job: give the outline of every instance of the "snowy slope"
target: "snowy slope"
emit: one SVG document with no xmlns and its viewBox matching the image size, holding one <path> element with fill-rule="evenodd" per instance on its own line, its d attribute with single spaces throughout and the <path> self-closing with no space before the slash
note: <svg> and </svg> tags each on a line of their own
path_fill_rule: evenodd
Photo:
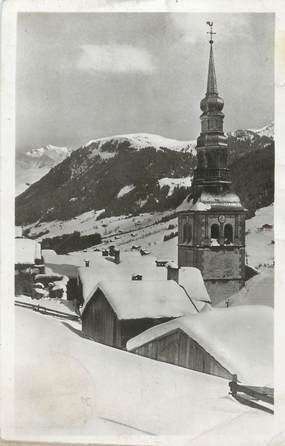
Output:
<svg viewBox="0 0 285 446">
<path fill-rule="evenodd" d="M 274 268 L 264 268 L 260 273 L 246 282 L 245 287 L 241 289 L 238 293 L 234 294 L 230 299 L 230 306 L 243 305 L 266 305 L 274 308 Z"/>
<path fill-rule="evenodd" d="M 269 138 L 274 139 L 274 122 L 272 122 L 259 129 L 239 129 L 235 131 L 231 132 L 228 133 L 229 136 L 233 136 L 239 139 L 244 141 L 249 140 L 253 140 L 258 136 L 260 137 L 265 136 Z"/>
<path fill-rule="evenodd" d="M 29 226 L 31 229 L 30 234 L 34 236 L 48 229 L 48 234 L 38 238 L 50 237 L 66 233 L 71 233 L 79 228 L 82 235 L 98 232 L 105 238 L 102 247 L 107 246 L 111 243 L 125 251 L 129 251 L 133 245 L 139 245 L 151 251 L 153 258 L 162 258 L 166 260 L 170 260 L 177 261 L 177 237 L 165 242 L 163 240 L 164 235 L 177 230 L 177 218 L 164 222 L 158 222 L 164 217 L 171 214 L 169 212 L 161 213 L 146 213 L 135 216 L 123 216 L 113 217 L 97 220 L 98 214 L 103 211 L 96 212 L 90 211 L 70 220 L 64 221 L 56 221 Z M 249 265 L 261 271 L 269 265 L 273 265 L 274 259 L 274 245 L 272 241 L 274 238 L 274 227 L 260 230 L 264 224 L 273 225 L 273 215 L 274 207 L 271 205 L 257 211 L 254 217 L 246 221 L 246 250 Z M 173 229 L 167 229 L 170 224 Z M 89 251 L 94 251 L 91 247 Z"/>
<path fill-rule="evenodd" d="M 243 440 L 243 446 L 255 445 L 254 439 L 263 435 L 266 440 L 274 427 L 269 424 L 274 421 L 272 416 L 239 404 L 228 395 L 228 384 L 224 379 L 211 376 L 152 360 L 111 348 L 83 338 L 79 335 L 81 327 L 76 323 L 56 320 L 49 316 L 40 315 L 26 309 L 16 308 L 16 353 L 15 430 L 13 434 L 14 438 L 41 440 L 54 439 L 56 435 L 68 442 L 77 440 L 79 435 L 88 442 L 110 443 L 115 442 L 121 444 L 157 444 L 154 435 L 165 435 L 163 444 L 185 444 L 203 434 L 207 438 L 208 433 L 222 425 L 236 424 L 257 417 L 259 422 L 259 428 L 246 439 L 242 430 L 237 437 Z M 234 444 L 229 433 L 227 438 L 229 444 Z M 258 444 L 264 446 L 265 441 Z"/>
<path fill-rule="evenodd" d="M 131 148 L 138 150 L 148 147 L 153 147 L 159 150 L 166 148 L 170 150 L 188 152 L 196 154 L 196 140 L 188 141 L 184 141 L 167 138 L 159 135 L 146 133 L 135 133 L 137 134 L 116 135 L 108 137 L 95 139 L 88 142 L 84 147 L 88 147 L 92 145 L 96 145 L 97 152 L 102 154 L 101 148 L 108 142 L 113 148 L 117 149 L 119 144 L 123 142 L 127 142 Z"/>
<path fill-rule="evenodd" d="M 192 182 L 192 177 L 190 176 L 186 176 L 188 177 L 176 178 L 169 178 L 167 177 L 159 179 L 159 185 L 161 189 L 165 186 L 169 186 L 168 196 L 172 195 L 175 188 L 178 187 L 183 187 L 188 188 L 190 187 Z"/>
</svg>

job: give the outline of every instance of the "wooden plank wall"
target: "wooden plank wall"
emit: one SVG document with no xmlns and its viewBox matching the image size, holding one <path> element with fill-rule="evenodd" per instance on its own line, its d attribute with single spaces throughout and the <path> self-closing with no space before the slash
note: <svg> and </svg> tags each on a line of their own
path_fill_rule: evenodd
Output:
<svg viewBox="0 0 285 446">
<path fill-rule="evenodd" d="M 232 379 L 232 374 L 226 369 L 212 356 L 205 350 L 194 340 L 179 329 L 160 337 L 134 350 L 134 353 L 157 360 L 173 364 L 194 370 L 222 377 L 228 379 Z"/>
<path fill-rule="evenodd" d="M 87 305 L 82 317 L 82 328 L 84 333 L 98 342 L 112 346 L 121 347 L 120 325 L 114 312 L 102 292 L 98 290 Z"/>
</svg>

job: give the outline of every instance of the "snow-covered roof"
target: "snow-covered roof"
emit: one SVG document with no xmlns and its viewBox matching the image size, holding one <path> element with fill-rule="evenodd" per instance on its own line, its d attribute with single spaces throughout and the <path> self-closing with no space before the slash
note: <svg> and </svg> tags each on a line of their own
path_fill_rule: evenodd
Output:
<svg viewBox="0 0 285 446">
<path fill-rule="evenodd" d="M 115 280 L 128 280 L 130 281 L 133 274 L 139 274 L 143 276 L 143 280 L 165 280 L 167 276 L 166 268 L 157 268 L 155 265 L 155 261 L 150 261 L 149 256 L 142 256 L 135 252 L 135 253 L 130 252 L 126 253 L 122 252 L 120 258 L 120 263 L 116 264 L 112 261 L 101 254 L 95 257 L 94 256 L 90 257 L 90 267 L 78 267 L 78 273 L 82 286 L 84 299 L 86 299 L 91 292 L 97 287 L 98 281 L 107 280 L 111 277 Z"/>
<path fill-rule="evenodd" d="M 34 240 L 23 238 L 16 238 L 15 241 L 15 264 L 34 264 L 36 259 L 41 259 L 41 247 L 40 243 L 39 243 Z"/>
<path fill-rule="evenodd" d="M 109 280 L 107 279 L 111 277 L 117 280 L 123 279 L 120 273 L 114 264 L 110 262 L 105 262 L 105 264 L 98 266 L 90 268 L 91 267 L 78 267 L 78 274 L 82 287 L 82 291 L 84 302 L 95 289 L 100 281 L 105 280 Z"/>
<path fill-rule="evenodd" d="M 109 303 L 120 320 L 130 319 L 153 318 L 178 317 L 187 314 L 195 314 L 196 310 L 184 291 L 176 282 L 164 280 L 160 281 L 140 280 L 142 281 L 122 280 L 112 280 L 108 279 L 98 283 L 97 287 L 92 292 L 86 300 L 84 304 L 83 311 L 84 312 L 88 304 L 98 289 L 102 291 Z"/>
<path fill-rule="evenodd" d="M 241 305 L 267 305 L 273 307 L 274 305 L 274 272 L 273 268 L 268 268 L 263 270 L 263 271 L 246 282 L 245 286 L 237 293 L 230 297 L 230 306 Z"/>
<path fill-rule="evenodd" d="M 242 306 L 223 309 L 215 309 L 176 319 L 149 329 L 127 342 L 127 350 L 131 351 L 153 340 L 177 329 L 181 329 L 201 346 L 232 374 L 237 374 L 240 381 L 253 385 L 273 386 L 273 309 L 263 306 Z"/>
<path fill-rule="evenodd" d="M 181 267 L 179 270 L 179 285 L 183 286 L 190 298 L 198 302 L 212 302 L 206 288 L 201 272 L 198 268 L 192 267 Z"/>
<path fill-rule="evenodd" d="M 225 208 L 235 210 L 243 210 L 239 197 L 235 193 L 231 192 L 222 194 L 216 194 L 203 191 L 198 199 L 195 203 L 190 194 L 177 208 L 176 211 L 180 212 L 192 210 L 193 211 L 205 211 L 213 209 L 219 210 Z"/>
</svg>

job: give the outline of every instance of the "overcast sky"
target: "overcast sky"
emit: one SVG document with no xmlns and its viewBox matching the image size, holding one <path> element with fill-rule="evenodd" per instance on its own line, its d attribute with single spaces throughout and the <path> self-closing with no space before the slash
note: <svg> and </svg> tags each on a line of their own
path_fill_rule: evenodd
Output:
<svg viewBox="0 0 285 446">
<path fill-rule="evenodd" d="M 200 101 L 205 95 L 209 48 L 206 20 L 214 20 L 215 35 L 214 52 L 219 94 L 225 99 L 225 131 L 241 128 L 260 128 L 274 119 L 274 14 L 218 14 L 168 13 L 86 13 L 77 14 L 25 13 L 18 15 L 16 121 L 17 151 L 24 151 L 50 144 L 76 148 L 92 139 L 118 134 L 143 132 L 154 133 L 177 139 L 195 139 L 200 131 Z"/>
</svg>

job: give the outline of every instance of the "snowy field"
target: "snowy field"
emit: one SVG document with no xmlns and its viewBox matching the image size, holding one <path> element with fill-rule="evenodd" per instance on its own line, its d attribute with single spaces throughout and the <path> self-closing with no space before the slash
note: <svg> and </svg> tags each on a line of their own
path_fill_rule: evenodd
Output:
<svg viewBox="0 0 285 446">
<path fill-rule="evenodd" d="M 125 234 L 118 233 L 118 236 L 109 238 L 95 248 L 103 248 L 112 244 L 121 250 L 121 263 L 115 267 L 120 274 L 144 273 L 151 279 L 163 279 L 167 276 L 164 268 L 154 268 L 155 260 L 165 260 L 177 262 L 177 236 L 165 242 L 163 240 L 164 235 L 177 231 L 177 218 L 165 222 L 155 223 L 162 215 L 145 214 L 137 217 L 110 217 L 111 231 L 117 228 L 128 228 L 129 232 Z M 271 205 L 257 211 L 256 216 L 246 221 L 246 250 L 248 264 L 263 274 L 247 282 L 247 286 L 241 293 L 241 297 L 237 298 L 236 302 L 242 302 L 244 294 L 254 284 L 249 296 L 249 301 L 254 302 L 254 293 L 258 292 L 259 297 L 257 303 L 262 304 L 266 302 L 273 307 L 274 253 L 274 247 L 273 206 Z M 75 252 L 65 255 L 57 255 L 52 251 L 44 251 L 44 259 L 50 271 L 75 277 L 77 273 L 77 268 L 84 266 L 86 260 L 90 260 L 90 267 L 98 266 L 98 263 L 102 264 L 102 255 L 91 247 L 86 250 Z M 142 257 L 139 252 L 131 249 L 135 245 L 148 250 L 150 254 Z M 138 228 L 132 231 L 128 225 L 134 225 Z M 263 225 L 267 225 L 264 229 Z"/>
<path fill-rule="evenodd" d="M 67 233 L 71 233 L 76 230 L 80 230 L 82 235 L 98 232 L 103 236 L 103 243 L 97 247 L 103 247 L 113 244 L 122 250 L 127 251 L 131 250 L 133 245 L 139 245 L 143 248 L 151 251 L 153 256 L 170 260 L 177 261 L 177 237 L 163 243 L 163 235 L 168 235 L 172 232 L 177 231 L 177 217 L 166 222 L 161 222 L 161 219 L 166 216 L 170 216 L 172 212 L 151 213 L 146 213 L 135 216 L 125 216 L 111 217 L 97 220 L 97 218 L 103 210 L 98 211 L 90 211 L 68 221 L 56 221 L 45 223 L 44 222 L 31 226 L 30 234 L 34 236 L 45 230 L 49 230 L 49 233 L 36 239 L 40 241 L 42 237 L 51 237 Z M 256 211 L 256 215 L 252 218 L 246 221 L 246 249 L 248 264 L 260 271 L 274 264 L 274 228 L 273 224 L 274 210 L 273 205 L 271 205 Z M 88 248 L 88 252 L 93 252 L 94 248 Z M 77 253 L 76 256 L 81 255 Z"/>
<path fill-rule="evenodd" d="M 101 249 L 110 245 L 111 241 L 115 246 L 121 250 L 121 262 L 117 265 L 103 258 L 100 251 L 94 251 L 94 247 L 83 251 L 74 252 L 64 255 L 58 255 L 52 250 L 43 250 L 44 260 L 48 271 L 73 277 L 77 276 L 79 267 L 84 267 L 86 259 L 90 261 L 90 269 L 96 268 L 99 270 L 106 269 L 106 274 L 101 273 L 103 278 L 108 274 L 129 278 L 133 274 L 142 274 L 145 279 L 154 280 L 166 280 L 166 268 L 156 268 L 155 263 L 156 259 L 177 262 L 177 236 L 165 242 L 162 237 L 166 234 L 177 231 L 177 218 L 162 223 L 150 224 L 157 216 L 146 214 L 135 219 L 140 219 L 140 224 L 148 223 L 147 227 L 141 227 L 133 232 L 121 234 L 116 238 L 112 237 L 97 247 Z M 248 264 L 258 270 L 260 274 L 246 282 L 246 286 L 230 300 L 230 305 L 249 304 L 257 304 L 273 306 L 274 298 L 274 246 L 272 242 L 274 238 L 273 215 L 273 205 L 257 210 L 256 216 L 246 221 L 246 250 Z M 134 245 L 148 250 L 151 254 L 143 256 L 136 250 L 131 250 Z M 112 216 L 113 226 L 118 225 L 118 221 L 127 222 L 133 218 L 120 217 L 121 221 Z"/>
<path fill-rule="evenodd" d="M 99 344 L 80 336 L 80 326 L 78 322 L 63 321 L 22 308 L 16 307 L 16 388 L 15 396 L 16 422 L 13 438 L 25 440 L 52 440 L 56 436 L 68 441 L 78 441 L 81 437 L 90 442 L 95 437 L 103 444 L 113 442 L 116 434 L 116 443 L 147 444 L 207 445 L 265 446 L 274 434 L 276 423 L 273 416 L 241 404 L 234 400 L 228 393 L 228 384 L 227 380 L 155 361 Z"/>
<path fill-rule="evenodd" d="M 170 211 L 154 213 L 143 213 L 137 216 L 129 215 L 124 215 L 105 218 L 97 220 L 98 218 L 104 211 L 104 209 L 94 211 L 89 211 L 82 214 L 69 220 L 63 221 L 56 220 L 49 222 L 38 222 L 38 223 L 26 226 L 25 229 L 30 229 L 29 235 L 37 238 L 37 240 L 41 240 L 42 238 L 58 236 L 64 234 L 70 234 L 79 229 L 81 235 L 87 235 L 92 233 L 99 232 L 104 239 L 109 238 L 108 243 L 113 238 L 112 242 L 116 241 L 125 242 L 125 236 L 126 236 L 129 241 L 132 237 L 136 237 L 141 234 L 138 232 L 158 224 L 157 231 L 167 227 L 169 223 L 164 223 L 161 227 L 158 223 L 161 219 L 161 218 L 171 214 Z M 47 234 L 37 237 L 37 235 L 48 230 Z M 132 231 L 135 235 L 133 236 L 130 234 Z M 125 189 L 122 193 L 126 193 Z M 116 235 L 118 239 L 114 239 Z M 121 233 L 123 233 L 128 233 L 125 235 Z"/>
</svg>

